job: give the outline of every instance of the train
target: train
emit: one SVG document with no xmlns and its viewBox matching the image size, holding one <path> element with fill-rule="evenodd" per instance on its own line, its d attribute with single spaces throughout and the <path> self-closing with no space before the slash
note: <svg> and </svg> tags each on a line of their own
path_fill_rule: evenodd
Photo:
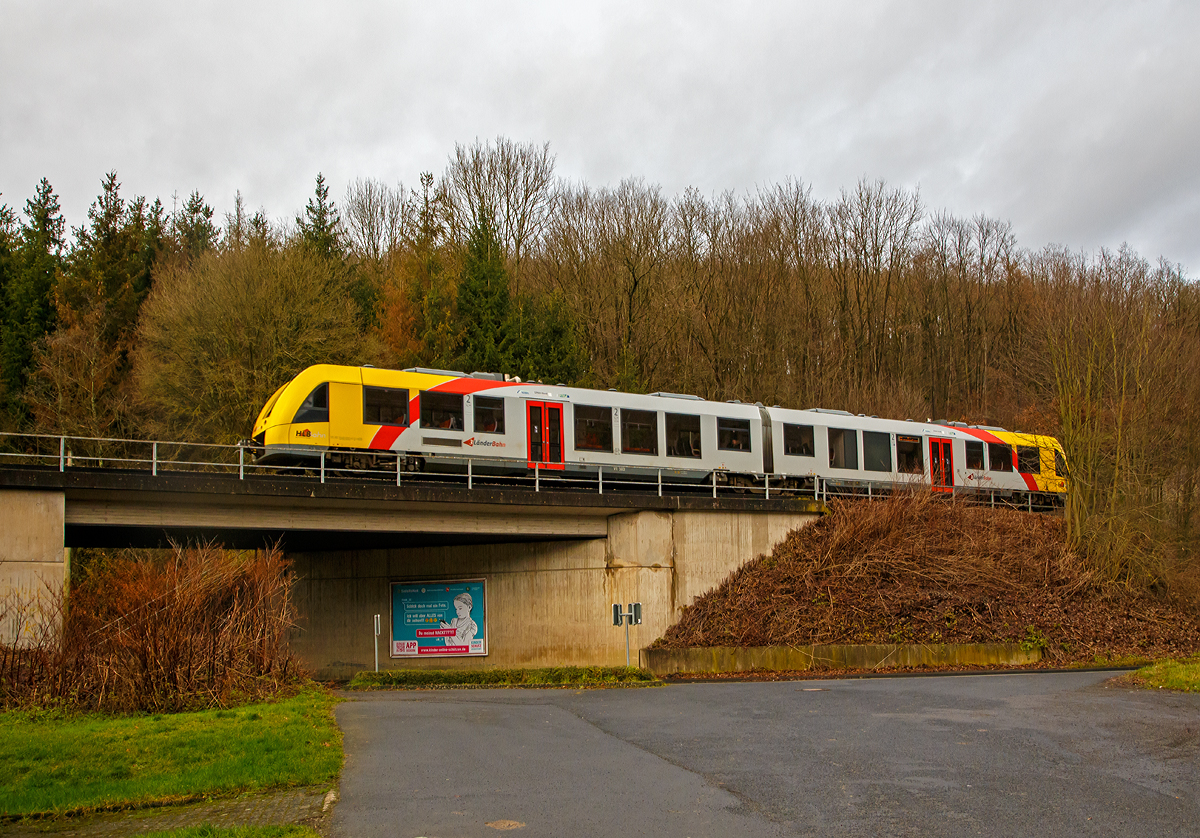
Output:
<svg viewBox="0 0 1200 838">
<path fill-rule="evenodd" d="M 1065 453 L 1056 438 L 958 422 L 895 420 L 822 408 L 792 409 L 663 392 L 639 394 L 519 381 L 502 374 L 414 368 L 399 370 L 322 364 L 308 367 L 278 389 L 263 406 L 247 442 L 258 464 L 294 468 L 316 467 L 370 472 L 377 470 L 578 478 L 635 486 L 651 480 L 676 486 L 731 486 L 745 491 L 874 494 L 907 485 L 923 485 L 938 493 L 973 494 L 1040 507 L 1063 505 L 1068 477 Z"/>
</svg>

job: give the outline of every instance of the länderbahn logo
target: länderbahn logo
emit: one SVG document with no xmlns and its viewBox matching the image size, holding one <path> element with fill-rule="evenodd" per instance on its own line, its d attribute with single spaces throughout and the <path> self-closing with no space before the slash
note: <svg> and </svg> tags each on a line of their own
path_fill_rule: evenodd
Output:
<svg viewBox="0 0 1200 838">
<path fill-rule="evenodd" d="M 503 448 L 507 446 L 503 441 L 486 440 L 478 440 L 473 437 L 464 441 L 463 445 L 474 447 L 494 447 Z"/>
</svg>

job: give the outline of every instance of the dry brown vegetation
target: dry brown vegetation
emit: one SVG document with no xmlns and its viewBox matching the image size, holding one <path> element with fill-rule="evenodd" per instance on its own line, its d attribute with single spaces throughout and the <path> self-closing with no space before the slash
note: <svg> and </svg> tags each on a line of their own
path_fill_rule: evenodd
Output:
<svg viewBox="0 0 1200 838">
<path fill-rule="evenodd" d="M 170 556 L 124 552 L 96 566 L 64 596 L 51 592 L 33 604 L 12 599 L 0 605 L 0 619 L 30 627 L 15 645 L 0 645 L 0 701 L 9 706 L 60 705 L 111 712 L 168 711 L 216 706 L 268 696 L 296 683 L 301 673 L 285 642 L 296 616 L 290 593 L 286 560 L 277 549 L 235 554 L 207 546 L 172 550 Z"/>
<path fill-rule="evenodd" d="M 1019 642 L 1042 648 L 1046 659 L 1062 663 L 1126 656 L 1155 657 L 1181 655 L 1200 649 L 1200 611 L 1196 602 L 1131 590 L 1108 581 L 1065 542 L 1062 519 L 1012 510 L 968 505 L 914 492 L 897 494 L 882 502 L 837 503 L 828 517 L 793 533 L 771 552 L 745 565 L 714 590 L 698 599 L 655 645 L 668 648 L 723 646 L 737 647 L 839 643 L 932 643 Z"/>
</svg>

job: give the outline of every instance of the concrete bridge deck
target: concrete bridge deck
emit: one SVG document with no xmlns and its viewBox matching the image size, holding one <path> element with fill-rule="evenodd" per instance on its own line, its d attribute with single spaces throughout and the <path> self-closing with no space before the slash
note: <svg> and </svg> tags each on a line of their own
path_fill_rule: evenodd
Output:
<svg viewBox="0 0 1200 838">
<path fill-rule="evenodd" d="M 645 623 L 632 629 L 634 654 L 661 634 L 695 598 L 824 510 L 814 499 L 695 492 L 659 495 L 652 484 L 647 491 L 593 492 L 563 489 L 547 479 L 536 492 L 524 487 L 473 486 L 357 479 L 348 480 L 203 472 L 152 472 L 121 469 L 20 467 L 0 469 L 0 598 L 15 591 L 36 592 L 68 582 L 70 547 L 165 546 L 195 540 L 214 540 L 228 547 L 257 548 L 280 541 L 292 560 L 295 598 L 302 619 L 291 645 L 317 677 L 342 678 L 368 666 L 374 654 L 373 615 L 393 613 L 393 584 L 406 581 L 485 579 L 488 653 L 480 657 L 391 658 L 386 616 L 381 666 L 500 666 L 625 663 L 624 632 L 611 625 L 611 603 L 643 602 Z"/>
</svg>

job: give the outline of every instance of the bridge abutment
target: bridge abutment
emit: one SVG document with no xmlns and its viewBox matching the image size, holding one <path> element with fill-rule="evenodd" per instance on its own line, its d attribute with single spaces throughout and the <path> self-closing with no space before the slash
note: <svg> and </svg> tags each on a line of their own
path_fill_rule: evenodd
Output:
<svg viewBox="0 0 1200 838">
<path fill-rule="evenodd" d="M 60 616 L 56 608 L 69 576 L 69 565 L 64 547 L 65 497 L 64 492 L 29 490 L 5 490 L 0 495 L 0 626 L 0 644 L 25 643 L 34 641 L 51 621 L 56 625 Z"/>
<path fill-rule="evenodd" d="M 630 628 L 633 657 L 675 622 L 681 610 L 749 560 L 772 549 L 787 533 L 816 519 L 817 514 L 749 511 L 652 510 L 619 513 L 608 517 L 607 538 L 303 553 L 292 553 L 296 578 L 294 589 L 302 619 L 291 646 L 318 678 L 341 679 L 374 666 L 374 615 L 380 614 L 384 630 L 379 640 L 380 668 L 479 668 L 625 664 L 625 630 L 612 626 L 611 605 L 638 601 L 643 604 L 643 624 Z M 390 658 L 391 582 L 486 578 L 488 655 L 483 657 Z"/>
</svg>

